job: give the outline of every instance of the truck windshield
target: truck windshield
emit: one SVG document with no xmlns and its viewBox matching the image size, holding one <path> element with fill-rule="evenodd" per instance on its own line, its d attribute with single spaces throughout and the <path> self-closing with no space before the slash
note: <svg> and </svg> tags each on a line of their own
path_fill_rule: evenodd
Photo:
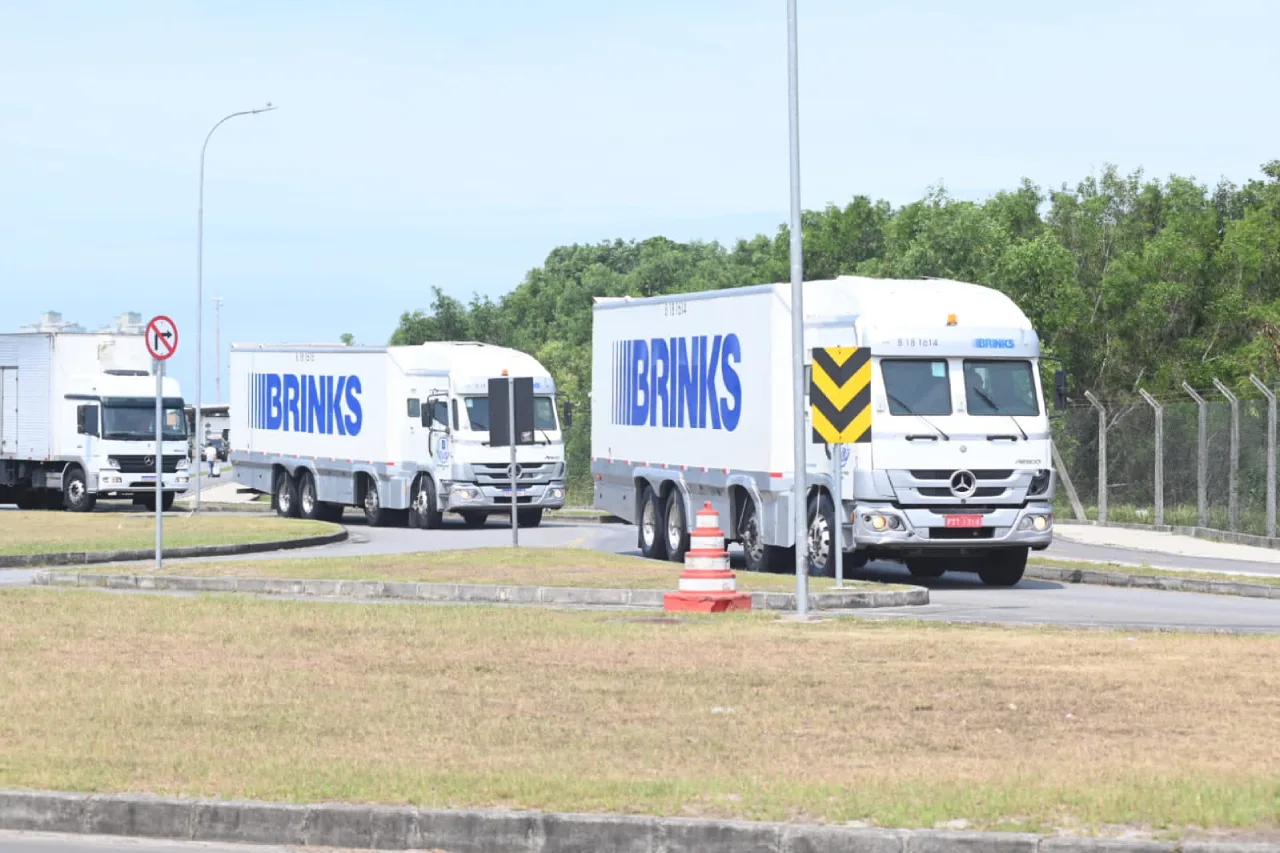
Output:
<svg viewBox="0 0 1280 853">
<path fill-rule="evenodd" d="M 891 414 L 900 416 L 921 415 L 951 415 L 952 405 L 947 361 L 943 359 L 884 359 L 879 363 Z"/>
<path fill-rule="evenodd" d="M 981 416 L 1034 416 L 1040 414 L 1031 364 L 1027 360 L 1006 360 L 965 360 L 964 368 L 967 405 L 969 414 Z"/>
<path fill-rule="evenodd" d="M 137 405 L 112 404 L 103 406 L 102 435 L 103 439 L 155 441 L 155 403 L 148 405 L 140 401 Z M 182 407 L 166 407 L 163 411 L 163 431 L 162 436 L 164 440 L 185 440 L 187 436 L 185 415 Z"/>
<path fill-rule="evenodd" d="M 471 396 L 464 398 L 470 429 L 486 433 L 489 429 L 489 401 L 487 396 Z M 555 409 L 551 396 L 534 396 L 534 426 L 536 430 L 549 431 L 557 429 Z"/>
</svg>

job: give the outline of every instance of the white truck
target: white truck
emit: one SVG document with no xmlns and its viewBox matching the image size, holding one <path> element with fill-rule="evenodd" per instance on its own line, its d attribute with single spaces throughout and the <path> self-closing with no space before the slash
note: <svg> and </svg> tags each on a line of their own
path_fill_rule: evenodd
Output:
<svg viewBox="0 0 1280 853">
<path fill-rule="evenodd" d="M 874 558 L 902 561 L 915 576 L 937 577 L 947 570 L 973 571 L 990 585 L 1014 585 L 1022 578 L 1029 550 L 1042 550 L 1051 543 L 1055 486 L 1049 421 L 1040 381 L 1040 340 L 1023 312 L 1007 296 L 987 287 L 947 280 L 886 280 L 844 276 L 804 284 L 806 378 L 815 347 L 869 347 L 871 442 L 840 445 L 844 467 L 837 513 L 831 447 L 814 440 L 805 382 L 808 523 L 806 538 L 810 574 L 828 577 L 834 570 L 833 526 L 839 518 L 848 564 L 857 567 Z M 594 306 L 591 463 L 597 507 L 637 525 L 640 551 L 648 558 L 683 560 L 694 510 L 709 500 L 718 511 L 728 540 L 741 543 L 751 570 L 785 571 L 794 566 L 794 448 L 790 284 L 775 284 L 647 298 L 599 298 Z M 1054 374 L 1059 407 L 1065 402 L 1065 375 Z"/>
<path fill-rule="evenodd" d="M 554 379 L 534 358 L 516 350 L 474 342 L 441 342 L 412 346 L 371 347 L 321 344 L 276 345 L 236 344 L 231 348 L 231 461 L 236 481 L 249 488 L 272 495 L 272 505 L 281 516 L 337 520 L 348 506 L 361 507 L 370 525 L 439 528 L 445 512 L 459 513 L 468 526 L 481 527 L 492 513 L 510 516 L 513 500 L 519 525 L 529 527 L 539 525 L 544 511 L 564 506 L 566 467 Z M 512 495 L 509 447 L 489 447 L 488 380 L 502 376 L 532 378 L 534 391 L 535 443 L 517 446 L 516 495 Z"/>
<path fill-rule="evenodd" d="M 155 510 L 156 454 L 156 385 L 142 334 L 63 332 L 22 332 L 0 335 L 0 503 L 13 503 L 24 509 L 64 509 L 80 512 L 91 511 L 99 498 L 126 498 Z M 179 382 L 166 376 L 163 381 L 162 507 L 169 510 L 176 496 L 189 488 L 189 462 L 186 422 Z"/>
</svg>

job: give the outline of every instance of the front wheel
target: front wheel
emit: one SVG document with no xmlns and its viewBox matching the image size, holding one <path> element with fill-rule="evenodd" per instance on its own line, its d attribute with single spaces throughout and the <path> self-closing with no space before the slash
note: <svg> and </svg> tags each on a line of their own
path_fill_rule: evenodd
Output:
<svg viewBox="0 0 1280 853">
<path fill-rule="evenodd" d="M 439 529 L 442 524 L 442 514 L 437 507 L 437 500 L 434 481 L 424 475 L 415 482 L 411 497 L 411 507 L 409 513 L 409 524 L 410 528 L 427 529 Z"/>
<path fill-rule="evenodd" d="M 531 528 L 539 526 L 542 520 L 543 512 L 542 508 L 517 510 L 517 523 L 520 528 Z"/>
<path fill-rule="evenodd" d="M 809 506 L 808 553 L 808 566 L 810 575 L 820 577 L 833 577 L 835 567 L 834 530 L 835 516 L 833 503 L 829 495 L 823 493 Z"/>
<path fill-rule="evenodd" d="M 73 468 L 63 485 L 63 505 L 66 510 L 73 512 L 89 512 L 93 510 L 96 503 L 96 497 L 88 491 L 84 471 L 78 468 Z"/>
<path fill-rule="evenodd" d="M 991 552 L 978 571 L 979 576 L 983 583 L 990 586 L 1011 587 L 1019 583 L 1024 574 L 1028 558 L 1029 549 L 1024 547 Z"/>
<path fill-rule="evenodd" d="M 907 569 L 912 576 L 918 578 L 932 579 L 941 577 L 947 571 L 944 562 L 938 558 L 914 557 L 905 561 Z"/>
<path fill-rule="evenodd" d="M 746 558 L 746 568 L 750 571 L 770 573 L 784 573 L 794 566 L 794 553 L 792 549 L 766 545 L 754 501 L 748 499 L 744 504 L 738 526 L 738 533 Z"/>
<path fill-rule="evenodd" d="M 161 496 L 161 512 L 169 512 L 172 508 L 176 499 L 176 492 L 164 492 Z M 155 512 L 156 508 L 156 501 L 154 493 L 149 493 L 142 496 L 139 500 L 144 509 L 148 512 Z"/>
<path fill-rule="evenodd" d="M 466 527 L 473 529 L 483 528 L 487 523 L 488 514 L 484 512 L 470 511 L 465 511 L 460 513 Z"/>
</svg>

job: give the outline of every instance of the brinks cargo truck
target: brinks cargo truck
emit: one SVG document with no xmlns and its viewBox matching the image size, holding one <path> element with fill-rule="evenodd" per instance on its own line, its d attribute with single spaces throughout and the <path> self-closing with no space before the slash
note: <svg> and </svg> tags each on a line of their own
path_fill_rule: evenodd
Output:
<svg viewBox="0 0 1280 853">
<path fill-rule="evenodd" d="M 67 332 L 0 333 L 0 503 L 13 503 L 24 509 L 64 509 L 80 512 L 92 511 L 99 498 L 124 498 L 155 510 L 156 454 L 162 456 L 162 507 L 169 510 L 177 494 L 188 490 L 189 460 L 184 406 L 178 380 L 163 378 L 162 447 L 156 448 L 156 380 L 142 334 Z"/>
<path fill-rule="evenodd" d="M 468 526 L 483 526 L 491 513 L 509 516 L 514 507 L 520 526 L 539 525 L 544 511 L 564 506 L 566 467 L 554 380 L 537 360 L 517 350 L 471 342 L 440 342 L 414 346 L 276 345 L 236 344 L 231 348 L 231 461 L 236 481 L 249 488 L 272 495 L 272 505 L 281 516 L 337 520 L 348 506 L 362 508 L 369 524 L 438 528 L 446 511 L 459 514 Z M 517 446 L 516 493 L 512 494 L 510 449 L 489 446 L 488 379 L 503 376 L 533 379 L 535 443 Z"/>
<path fill-rule="evenodd" d="M 834 524 L 841 524 L 847 564 L 857 567 L 875 558 L 901 561 L 916 576 L 936 577 L 947 571 L 972 571 L 991 585 L 1015 585 L 1023 575 L 1029 550 L 1045 549 L 1051 543 L 1055 486 L 1049 421 L 1041 383 L 1039 338 L 1024 313 L 1003 293 L 981 286 L 948 280 L 883 280 L 847 276 L 804 284 L 804 358 L 808 377 L 815 347 L 870 348 L 860 417 L 870 418 L 870 441 L 833 447 L 814 437 L 806 382 L 806 433 L 794 436 L 790 284 L 778 284 L 646 298 L 599 298 L 594 305 L 591 462 L 596 507 L 637 525 L 639 547 L 646 557 L 680 561 L 687 550 L 693 510 L 709 500 L 719 513 L 728 540 L 741 543 L 752 570 L 784 571 L 794 566 L 794 441 L 807 444 L 807 528 L 804 532 L 811 575 L 831 575 L 834 568 Z M 840 505 L 835 506 L 833 451 L 844 457 Z M 1055 373 L 1055 390 L 1065 387 L 1065 377 Z"/>
</svg>

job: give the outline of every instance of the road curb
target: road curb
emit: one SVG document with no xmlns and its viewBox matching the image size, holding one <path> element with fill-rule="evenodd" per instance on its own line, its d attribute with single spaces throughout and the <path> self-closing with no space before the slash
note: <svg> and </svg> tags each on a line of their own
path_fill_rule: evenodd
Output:
<svg viewBox="0 0 1280 853">
<path fill-rule="evenodd" d="M 885 830 L 823 825 L 507 811 L 461 811 L 336 804 L 306 805 L 29 791 L 0 791 L 0 829 L 206 842 L 371 849 L 434 849 L 462 853 L 576 853 L 583 851 L 628 851 L 632 853 L 837 853 L 967 853 L 978 850 L 1002 853 L 1251 853 L 1280 853 L 1280 845 L 1075 838 L 1022 833 L 991 833 L 930 830 Z"/>
<path fill-rule="evenodd" d="M 1142 574 L 1111 570 L 1097 570 L 1061 567 L 1046 565 L 1029 565 L 1025 571 L 1025 577 L 1069 583 L 1130 588 L 1153 589 L 1167 591 L 1204 593 L 1245 597 L 1280 599 L 1280 586 L 1274 586 L 1225 581 Z"/>
<path fill-rule="evenodd" d="M 228 577 L 192 577 L 161 575 L 97 573 L 47 570 L 35 571 L 31 583 L 38 586 L 106 588 L 116 590 L 242 593 L 246 594 L 305 596 L 324 598 L 385 599 L 439 603 L 498 604 L 663 608 L 664 590 L 525 586 L 481 584 Z M 817 611 L 826 611 L 927 605 L 930 591 L 920 586 L 904 590 L 837 590 L 810 594 L 810 608 Z M 795 593 L 753 592 L 752 605 L 754 610 L 795 612 Z"/>
<path fill-rule="evenodd" d="M 179 559 L 221 556 L 232 556 L 315 547 L 344 541 L 350 536 L 346 528 L 339 528 L 335 533 L 292 539 L 228 545 L 213 545 L 164 548 L 165 558 Z M 155 549 L 136 549 L 131 550 L 18 555 L 0 555 L 0 568 L 23 568 L 52 566 L 85 565 L 118 562 L 133 562 L 155 559 Z"/>
</svg>

